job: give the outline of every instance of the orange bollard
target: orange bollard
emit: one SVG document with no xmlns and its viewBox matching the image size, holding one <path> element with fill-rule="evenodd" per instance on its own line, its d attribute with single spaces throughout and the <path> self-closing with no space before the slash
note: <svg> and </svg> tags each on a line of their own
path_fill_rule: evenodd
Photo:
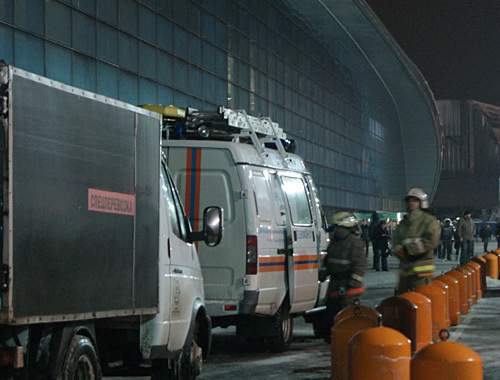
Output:
<svg viewBox="0 0 500 380">
<path fill-rule="evenodd" d="M 458 325 L 461 321 L 460 305 L 459 298 L 459 281 L 453 277 L 444 274 L 439 276 L 434 279 L 433 283 L 438 283 L 446 284 L 448 287 L 449 313 L 450 325 L 454 326 Z"/>
<path fill-rule="evenodd" d="M 387 298 L 379 302 L 376 306 L 376 310 L 382 314 L 383 325 L 396 330 L 405 335 L 411 342 L 411 349 L 412 353 L 417 351 L 416 345 L 417 343 L 417 317 L 418 309 L 416 305 L 407 299 L 396 296 Z"/>
<path fill-rule="evenodd" d="M 440 331 L 449 327 L 448 310 L 448 300 L 444 291 L 438 287 L 431 284 L 426 284 L 428 285 L 423 285 L 416 288 L 414 292 L 420 293 L 430 299 L 431 303 L 432 327 L 432 338 L 434 342 L 439 341 L 439 333 Z"/>
<path fill-rule="evenodd" d="M 445 273 L 445 275 L 449 275 L 459 281 L 459 299 L 460 311 L 461 315 L 467 315 L 469 307 L 468 306 L 468 297 L 467 282 L 467 278 L 465 274 L 456 270 L 452 270 Z"/>
<path fill-rule="evenodd" d="M 480 356 L 473 350 L 457 342 L 450 342 L 443 340 L 443 341 L 435 343 L 426 347 L 413 356 L 410 366 L 411 380 L 447 379 L 460 380 L 483 380 L 482 360 Z"/>
<path fill-rule="evenodd" d="M 467 267 L 464 265 L 457 268 L 455 269 L 458 271 L 464 273 L 465 276 L 466 274 L 467 280 L 468 299 L 469 301 L 469 308 L 476 304 L 477 298 L 476 300 L 475 283 L 472 271 Z"/>
<path fill-rule="evenodd" d="M 493 279 L 498 280 L 499 277 L 498 272 L 498 256 L 493 253 L 489 253 L 483 256 L 486 260 L 486 273 L 487 277 L 489 277 Z"/>
<path fill-rule="evenodd" d="M 417 351 L 428 345 L 432 343 L 432 316 L 431 301 L 427 297 L 420 293 L 414 292 L 407 292 L 399 296 L 410 301 L 417 306 L 417 324 L 416 351 Z"/>
<path fill-rule="evenodd" d="M 474 262 L 478 263 L 481 267 L 481 286 L 483 295 L 487 288 L 486 277 L 486 259 L 483 257 L 479 256 L 475 256 L 472 260 Z"/>
<path fill-rule="evenodd" d="M 357 316 L 363 316 L 371 318 L 378 322 L 380 318 L 382 318 L 381 314 L 377 310 L 373 308 L 361 305 L 355 305 L 343 309 L 335 315 L 334 320 L 334 324 L 335 324 L 348 317 Z"/>
<path fill-rule="evenodd" d="M 496 249 L 496 250 L 489 252 L 492 254 L 497 256 L 498 266 L 500 272 L 500 249 Z M 500 279 L 500 275 L 499 273 L 499 277 Z"/>
<path fill-rule="evenodd" d="M 476 288 L 475 287 L 476 295 L 476 299 L 477 301 L 481 299 L 482 297 L 481 275 L 481 267 L 478 263 L 471 261 L 464 265 L 468 267 L 472 270 L 474 271 L 475 282 Z"/>
<path fill-rule="evenodd" d="M 443 291 L 445 296 L 445 305 L 446 309 L 444 329 L 449 329 L 451 325 L 450 312 L 450 302 L 449 300 L 450 296 L 449 292 L 450 288 L 447 284 L 435 279 L 434 278 L 431 285 L 437 287 Z M 439 337 L 439 331 L 438 333 L 438 339 Z M 431 302 L 433 302 L 432 300 L 431 298 Z M 434 303 L 431 304 L 434 305 Z"/>
<path fill-rule="evenodd" d="M 333 326 L 331 332 L 331 379 L 336 380 L 347 380 L 348 341 L 357 333 L 365 329 L 378 326 L 378 322 L 369 317 L 361 316 L 354 316 L 343 319 Z"/>
<path fill-rule="evenodd" d="M 411 357 L 410 342 L 408 338 L 396 330 L 386 327 L 377 327 L 364 330 L 358 333 L 349 341 L 348 376 L 348 380 L 383 379 L 387 379 L 410 380 L 410 365 Z"/>
</svg>

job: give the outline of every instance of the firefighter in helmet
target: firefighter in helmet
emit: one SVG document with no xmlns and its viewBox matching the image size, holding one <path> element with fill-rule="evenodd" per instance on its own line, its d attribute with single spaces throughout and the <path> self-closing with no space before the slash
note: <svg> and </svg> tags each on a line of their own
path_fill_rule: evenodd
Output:
<svg viewBox="0 0 500 380">
<path fill-rule="evenodd" d="M 434 275 L 434 260 L 433 251 L 437 246 L 439 242 L 440 227 L 438 221 L 428 210 L 428 202 L 427 195 L 422 189 L 416 188 L 411 188 L 405 197 L 408 213 L 399 224 L 395 231 L 393 238 L 394 253 L 400 260 L 399 284 L 396 293 L 401 294 L 414 289 L 421 285 L 431 282 Z"/>
<path fill-rule="evenodd" d="M 364 251 L 364 245 L 360 237 L 360 229 L 356 218 L 353 214 L 346 212 L 339 212 L 332 217 L 333 235 L 327 250 L 327 254 L 320 269 L 320 279 L 325 280 L 329 274 L 330 278 L 328 291 L 327 306 L 327 316 L 330 328 L 333 324 L 333 319 L 336 314 L 345 307 L 353 305 L 355 299 L 359 299 L 364 290 L 363 283 L 363 277 L 365 273 L 366 259 Z M 329 332 L 328 337 L 324 339 L 329 342 Z"/>
</svg>

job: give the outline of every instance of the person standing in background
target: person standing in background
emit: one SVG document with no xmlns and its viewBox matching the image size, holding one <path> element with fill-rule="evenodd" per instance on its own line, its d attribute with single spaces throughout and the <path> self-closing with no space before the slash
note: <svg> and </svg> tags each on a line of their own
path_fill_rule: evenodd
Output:
<svg viewBox="0 0 500 380">
<path fill-rule="evenodd" d="M 465 209 L 463 218 L 460 219 L 457 226 L 457 232 L 459 239 L 462 244 L 462 251 L 460 257 L 460 265 L 464 265 L 466 263 L 472 258 L 474 243 L 474 238 L 476 230 L 474 223 L 471 217 L 471 212 Z"/>
<path fill-rule="evenodd" d="M 495 234 L 497 242 L 497 249 L 500 248 L 500 222 L 497 222 L 497 224 L 495 230 Z"/>
<path fill-rule="evenodd" d="M 373 212 L 372 215 L 372 221 L 369 227 L 369 237 L 372 242 L 372 249 L 373 247 L 373 233 L 375 228 L 376 228 L 380 221 L 380 218 L 377 212 Z M 372 269 L 376 269 L 375 266 L 375 255 L 374 257 Z"/>
<path fill-rule="evenodd" d="M 452 250 L 452 245 L 453 245 L 452 241 L 454 234 L 454 229 L 449 218 L 446 218 L 443 226 L 441 229 L 441 236 L 442 246 L 443 258 L 446 258 L 447 260 L 451 260 Z"/>
<path fill-rule="evenodd" d="M 488 244 L 491 237 L 491 228 L 489 224 L 485 224 L 481 229 L 480 234 L 480 236 L 482 240 L 484 248 L 484 252 L 488 253 Z"/>
<path fill-rule="evenodd" d="M 361 239 L 363 240 L 365 248 L 366 257 L 368 257 L 369 251 L 370 238 L 369 233 L 369 227 L 367 219 L 363 219 L 361 225 Z"/>
<path fill-rule="evenodd" d="M 380 261 L 382 264 L 382 271 L 388 271 L 387 258 L 388 243 L 389 239 L 389 235 L 388 231 L 386 227 L 386 220 L 382 219 L 374 230 L 373 233 L 373 238 L 372 240 L 374 256 L 374 265 L 376 271 L 380 271 Z"/>
</svg>

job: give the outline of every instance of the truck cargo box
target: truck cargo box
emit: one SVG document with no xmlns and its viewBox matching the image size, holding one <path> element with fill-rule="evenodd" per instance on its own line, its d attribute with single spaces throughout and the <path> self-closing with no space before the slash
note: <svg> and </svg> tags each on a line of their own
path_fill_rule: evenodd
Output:
<svg viewBox="0 0 500 380">
<path fill-rule="evenodd" d="M 0 300 L 0 324 L 18 324 L 156 313 L 158 304 L 158 260 L 159 218 L 158 214 L 160 146 L 160 116 L 109 98 L 77 89 L 12 67 L 2 67 L 3 123 L 3 177 L 2 268 Z"/>
</svg>

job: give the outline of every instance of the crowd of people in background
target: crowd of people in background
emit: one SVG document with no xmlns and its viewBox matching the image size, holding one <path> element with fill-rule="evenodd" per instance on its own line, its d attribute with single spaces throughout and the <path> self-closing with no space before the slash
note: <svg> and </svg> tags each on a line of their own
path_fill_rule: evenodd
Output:
<svg viewBox="0 0 500 380">
<path fill-rule="evenodd" d="M 455 248 L 455 258 L 462 265 L 469 261 L 473 255 L 475 238 L 482 238 L 484 251 L 488 252 L 488 245 L 492 235 L 492 227 L 487 223 L 477 228 L 468 209 L 454 223 L 449 217 L 440 222 L 430 210 L 427 195 L 421 188 L 411 188 L 405 198 L 407 213 L 401 221 L 381 219 L 379 213 L 373 212 L 371 220 L 365 219 L 358 221 L 353 213 L 343 211 L 335 214 L 331 220 L 331 237 L 326 256 L 320 268 L 320 281 L 330 280 L 328 291 L 327 312 L 330 321 L 342 308 L 353 305 L 355 301 L 360 299 L 365 289 L 363 283 L 371 244 L 373 252 L 373 261 L 372 270 L 379 271 L 389 271 L 387 258 L 392 254 L 399 259 L 399 281 L 397 287 L 397 294 L 402 294 L 432 281 L 435 269 L 434 260 L 451 260 Z M 500 248 L 500 223 L 497 223 L 494 232 L 497 242 L 497 248 Z M 329 335 L 324 340 L 329 341 Z"/>
<path fill-rule="evenodd" d="M 473 254 L 474 242 L 480 239 L 483 244 L 483 249 L 485 253 L 489 252 L 493 240 L 497 243 L 493 249 L 500 248 L 500 223 L 495 223 L 492 227 L 488 222 L 476 227 L 469 210 L 465 210 L 462 216 L 453 221 L 449 218 L 439 221 L 440 231 L 438 244 L 433 253 L 438 260 L 459 261 L 461 265 L 470 260 Z M 398 224 L 397 220 L 385 219 L 381 220 L 378 213 L 374 212 L 371 219 L 365 219 L 360 220 L 360 236 L 363 242 L 366 256 L 368 258 L 370 251 L 370 247 L 372 247 L 373 257 L 373 262 L 372 269 L 378 271 L 383 270 L 387 270 L 387 257 L 393 254 L 392 249 L 392 234 Z"/>
</svg>

